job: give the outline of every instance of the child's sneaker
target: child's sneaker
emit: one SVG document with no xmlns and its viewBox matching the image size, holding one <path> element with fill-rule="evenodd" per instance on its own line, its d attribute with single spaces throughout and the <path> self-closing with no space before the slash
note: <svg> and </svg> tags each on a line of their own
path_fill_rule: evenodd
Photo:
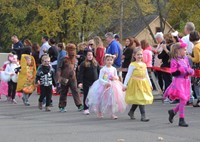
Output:
<svg viewBox="0 0 200 142">
<path fill-rule="evenodd" d="M 38 105 L 38 107 L 41 111 L 42 109 L 42 102 L 39 102 Z"/>
<path fill-rule="evenodd" d="M 100 112 L 98 113 L 97 114 L 98 119 L 99 118 L 103 118 L 103 114 Z"/>
<path fill-rule="evenodd" d="M 118 118 L 117 116 L 113 114 L 111 117 L 111 118 L 115 120 L 115 119 L 119 119 Z"/>
<path fill-rule="evenodd" d="M 13 104 L 17 104 L 17 102 L 14 98 L 12 101 Z"/>
<path fill-rule="evenodd" d="M 169 98 L 167 98 L 164 100 L 163 101 L 164 104 L 168 104 L 172 102 Z"/>
<path fill-rule="evenodd" d="M 78 111 L 82 111 L 84 108 L 82 104 L 79 106 L 78 107 Z"/>
<path fill-rule="evenodd" d="M 6 102 L 11 102 L 12 101 L 11 97 L 9 97 L 7 96 Z"/>
<path fill-rule="evenodd" d="M 59 108 L 60 112 L 65 112 L 68 111 L 64 108 L 66 107 L 62 108 Z"/>
<path fill-rule="evenodd" d="M 83 114 L 87 115 L 91 114 L 90 113 L 88 109 L 86 110 L 84 110 Z"/>
<path fill-rule="evenodd" d="M 151 120 L 145 116 L 147 115 L 145 115 L 145 114 L 141 114 L 141 121 L 143 122 L 147 122 Z"/>
<path fill-rule="evenodd" d="M 45 111 L 47 111 L 47 112 L 52 110 L 49 108 L 51 107 L 46 107 Z"/>
<path fill-rule="evenodd" d="M 27 100 L 27 102 L 25 102 L 25 106 L 30 106 L 30 104 Z"/>
</svg>

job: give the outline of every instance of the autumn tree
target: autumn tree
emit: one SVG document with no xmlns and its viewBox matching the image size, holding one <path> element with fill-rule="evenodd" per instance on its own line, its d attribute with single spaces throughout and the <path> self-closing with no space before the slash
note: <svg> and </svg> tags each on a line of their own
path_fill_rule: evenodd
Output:
<svg viewBox="0 0 200 142">
<path fill-rule="evenodd" d="M 113 7 L 114 0 L 107 1 L 105 0 L 42 0 L 44 1 L 36 0 L 1 0 L 0 5 L 0 25 L 1 23 L 0 32 L 0 40 L 1 46 L 8 47 L 8 49 L 11 45 L 10 37 L 15 34 L 21 39 L 28 38 L 34 41 L 40 42 L 41 37 L 43 34 L 56 37 L 60 41 L 69 41 L 78 42 L 83 40 L 83 36 L 87 40 L 91 35 L 97 31 L 99 31 L 104 27 L 108 27 L 111 22 L 112 18 L 113 11 Z"/>
</svg>

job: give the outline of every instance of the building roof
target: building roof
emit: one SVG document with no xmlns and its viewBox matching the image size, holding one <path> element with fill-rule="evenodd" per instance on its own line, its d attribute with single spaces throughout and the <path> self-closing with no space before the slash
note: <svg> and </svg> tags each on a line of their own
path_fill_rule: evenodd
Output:
<svg viewBox="0 0 200 142">
<path fill-rule="evenodd" d="M 158 15 L 147 15 L 149 16 L 145 16 L 144 19 L 145 21 L 144 23 L 143 19 L 141 17 L 135 18 L 131 20 L 128 20 L 124 21 L 123 28 L 123 37 L 125 38 L 131 36 L 136 36 L 148 26 L 146 25 L 147 24 L 149 24 L 157 18 L 158 18 Z M 145 24 L 145 22 L 147 23 Z"/>
</svg>

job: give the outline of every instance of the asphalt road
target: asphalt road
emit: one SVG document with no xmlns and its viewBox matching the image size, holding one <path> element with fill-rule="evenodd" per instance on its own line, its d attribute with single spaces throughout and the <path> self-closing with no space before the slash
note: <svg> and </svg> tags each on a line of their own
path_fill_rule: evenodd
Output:
<svg viewBox="0 0 200 142">
<path fill-rule="evenodd" d="M 194 108 L 190 106 L 186 106 L 186 121 L 191 125 L 187 128 L 178 127 L 178 117 L 175 118 L 174 124 L 169 124 L 167 110 L 173 107 L 175 105 L 163 104 L 159 101 L 155 101 L 154 104 L 146 107 L 147 116 L 150 118 L 150 122 L 140 122 L 140 115 L 138 109 L 135 115 L 137 120 L 130 120 L 127 114 L 128 110 L 124 113 L 118 115 L 118 120 L 113 120 L 108 116 L 106 116 L 102 119 L 98 119 L 94 113 L 86 116 L 79 112 L 74 104 L 72 97 L 68 97 L 67 113 L 60 113 L 57 106 L 59 97 L 55 96 L 53 97 L 54 105 L 51 112 L 46 112 L 43 110 L 38 110 L 37 103 L 38 95 L 32 95 L 30 99 L 31 106 L 28 107 L 24 106 L 21 99 L 17 98 L 19 104 L 12 104 L 5 102 L 3 97 L 0 101 L 0 142 L 155 142 L 159 141 L 168 142 L 200 142 L 200 108 Z"/>
</svg>

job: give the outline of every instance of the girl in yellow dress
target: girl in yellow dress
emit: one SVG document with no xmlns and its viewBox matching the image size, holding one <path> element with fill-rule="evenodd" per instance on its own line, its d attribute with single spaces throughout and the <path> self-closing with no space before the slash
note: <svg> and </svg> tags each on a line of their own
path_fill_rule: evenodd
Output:
<svg viewBox="0 0 200 142">
<path fill-rule="evenodd" d="M 124 82 L 124 86 L 123 90 L 125 91 L 126 89 L 126 93 L 125 100 L 127 104 L 131 104 L 132 106 L 128 114 L 129 115 L 131 119 L 135 119 L 134 114 L 135 111 L 138 106 L 139 106 L 140 111 L 141 115 L 141 121 L 146 122 L 150 120 L 145 116 L 145 105 L 150 104 L 152 104 L 153 100 L 152 89 L 152 85 L 149 78 L 146 66 L 144 62 L 142 62 L 143 57 L 143 53 L 142 49 L 138 47 L 139 48 L 135 48 L 133 52 L 134 62 L 133 62 L 129 65 L 128 72 L 127 74 Z"/>
</svg>

